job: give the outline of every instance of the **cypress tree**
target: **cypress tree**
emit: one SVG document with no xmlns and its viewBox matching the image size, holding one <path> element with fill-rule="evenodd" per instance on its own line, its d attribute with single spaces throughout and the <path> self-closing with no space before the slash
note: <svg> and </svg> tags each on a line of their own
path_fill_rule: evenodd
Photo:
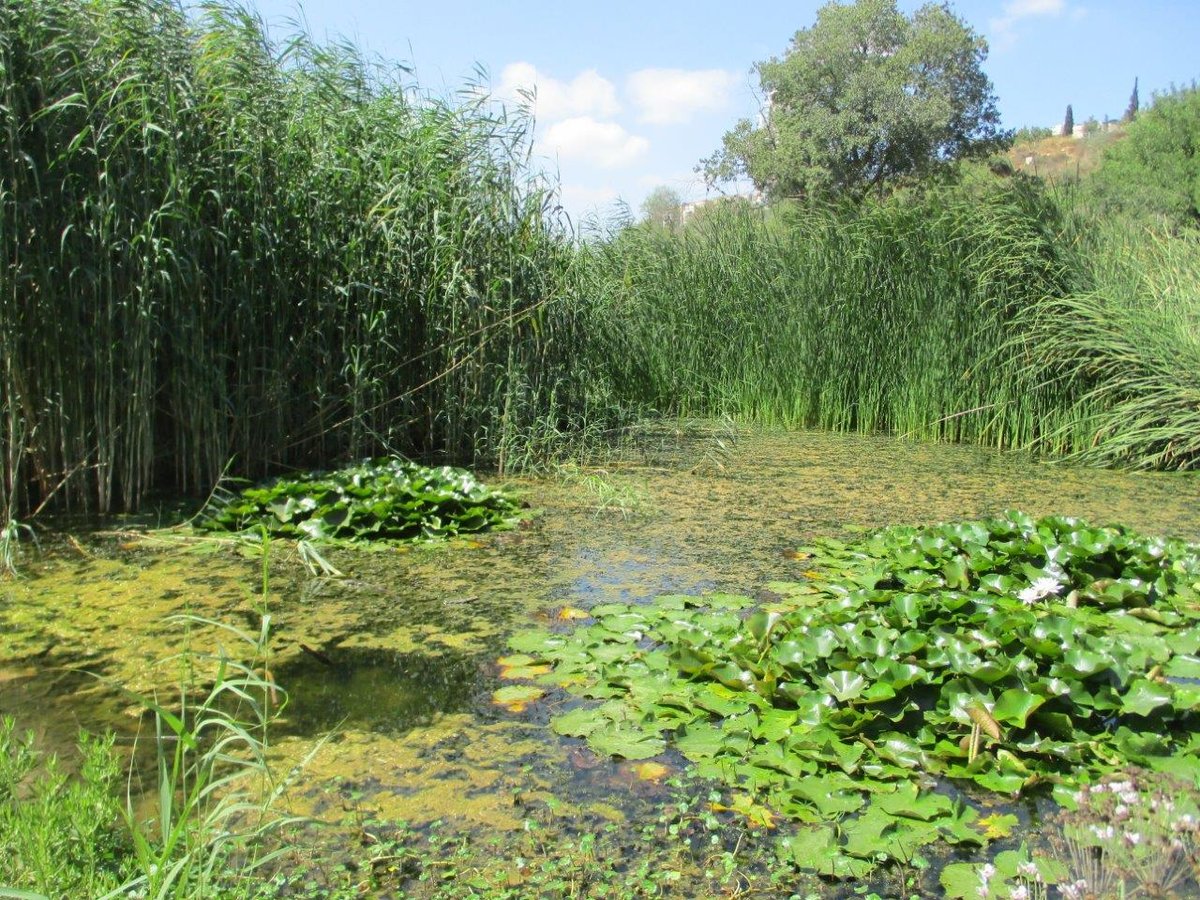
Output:
<svg viewBox="0 0 1200 900">
<path fill-rule="evenodd" d="M 1073 109 L 1069 103 L 1066 112 L 1063 127 L 1063 135 L 1069 137 L 1073 135 L 1074 125 Z"/>
<path fill-rule="evenodd" d="M 1137 114 L 1139 109 L 1138 80 L 1135 76 L 1135 82 L 1132 93 L 1130 98 L 1129 105 L 1123 117 L 1122 121 L 1127 123 L 1133 121 Z"/>
</svg>

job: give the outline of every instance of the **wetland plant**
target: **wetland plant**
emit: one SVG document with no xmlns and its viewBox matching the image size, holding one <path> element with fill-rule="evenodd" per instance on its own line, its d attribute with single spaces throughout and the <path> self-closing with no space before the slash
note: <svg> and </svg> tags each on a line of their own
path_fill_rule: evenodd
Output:
<svg viewBox="0 0 1200 900">
<path fill-rule="evenodd" d="M 193 617 L 178 617 L 177 622 L 210 626 L 243 645 L 242 659 L 221 652 L 205 658 L 188 652 L 181 659 L 186 672 L 205 662 L 216 666 L 212 684 L 197 698 L 187 675 L 179 686 L 178 701 L 169 707 L 150 697 L 140 700 L 153 714 L 156 770 L 153 777 L 153 816 L 147 820 L 137 813 L 131 792 L 125 813 L 139 875 L 121 888 L 150 898 L 211 896 L 234 877 L 249 875 L 272 860 L 280 851 L 256 856 L 259 842 L 285 822 L 271 811 L 283 787 L 273 779 L 266 757 L 270 724 L 278 714 L 283 695 L 267 669 L 270 618 L 264 614 L 257 636 L 223 623 Z"/>
<path fill-rule="evenodd" d="M 903 860 L 934 841 L 978 847 L 1013 833 L 1019 819 L 1003 809 L 982 815 L 975 797 L 1045 795 L 1071 809 L 1080 790 L 1132 765 L 1200 782 L 1200 547 L 1114 527 L 1096 528 L 1074 519 L 1009 514 L 992 520 L 887 529 L 850 545 L 826 540 L 809 549 L 801 581 L 767 585 L 778 599 L 766 603 L 729 595 L 659 597 L 647 605 L 605 604 L 590 609 L 593 622 L 571 632 L 545 631 L 514 635 L 505 665 L 525 672 L 529 697 L 557 687 L 583 699 L 552 719 L 556 733 L 584 739 L 598 755 L 635 759 L 680 755 L 730 793 L 722 807 L 768 829 L 782 817 L 806 826 L 780 841 L 781 853 L 796 864 L 836 878 L 863 877 L 883 859 Z"/>
<path fill-rule="evenodd" d="M 250 478 L 398 449 L 417 456 L 474 462 L 514 452 L 542 423 L 584 410 L 581 370 L 570 361 L 581 340 L 576 316 L 559 302 L 571 252 L 548 181 L 528 165 L 530 120 L 507 114 L 476 90 L 450 100 L 422 94 L 407 69 L 372 65 L 349 43 L 322 45 L 300 34 L 277 43 L 254 13 L 235 3 L 186 4 L 169 0 L 29 0 L 0 6 L 0 254 L 9 262 L 0 279 L 0 503 L 15 495 L 18 511 L 35 508 L 65 472 L 74 474 L 56 500 L 97 510 L 134 507 L 150 488 L 202 493 L 215 483 L 231 456 Z"/>
<path fill-rule="evenodd" d="M 58 758 L 37 752 L 33 733 L 19 735 L 11 716 L 0 719 L 0 896 L 45 897 L 99 897 L 128 882 L 134 869 L 129 836 L 122 824 L 122 813 L 118 793 L 122 771 L 113 749 L 113 738 L 99 739 L 81 733 L 78 745 L 81 761 L 77 777 L 67 774 Z"/>
<path fill-rule="evenodd" d="M 18 740 L 11 720 L 0 721 L 0 882 L 0 895 L 26 898 L 79 897 L 199 898 L 254 895 L 259 873 L 286 849 L 263 850 L 266 840 L 289 821 L 273 810 L 287 783 L 274 778 L 268 763 L 269 730 L 286 698 L 269 673 L 270 618 L 263 609 L 257 635 L 219 622 L 186 615 L 169 620 L 187 627 L 202 625 L 240 645 L 241 653 L 198 654 L 189 650 L 178 656 L 181 674 L 174 702 L 133 695 L 153 717 L 153 772 L 143 774 L 131 762 L 123 808 L 119 799 L 120 765 L 113 751 L 113 739 L 79 738 L 83 761 L 78 779 L 64 776 L 54 758 L 42 761 L 33 749 L 33 735 Z M 264 597 L 266 590 L 266 557 L 264 553 Z"/>
<path fill-rule="evenodd" d="M 354 540 L 434 538 L 481 531 L 507 524 L 517 512 L 517 505 L 506 493 L 488 487 L 466 470 L 446 466 L 433 468 L 394 458 L 368 461 L 329 473 L 312 473 L 246 489 L 236 494 L 222 494 L 196 521 L 199 529 L 257 533 L 314 542 L 333 539 Z M 310 544 L 301 554 L 313 552 Z"/>
</svg>

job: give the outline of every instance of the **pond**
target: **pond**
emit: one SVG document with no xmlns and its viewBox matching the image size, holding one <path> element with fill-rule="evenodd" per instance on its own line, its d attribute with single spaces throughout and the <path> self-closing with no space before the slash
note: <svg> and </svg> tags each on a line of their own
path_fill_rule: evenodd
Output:
<svg viewBox="0 0 1200 900">
<path fill-rule="evenodd" d="M 414 832 L 485 836 L 518 843 L 534 827 L 560 841 L 593 834 L 624 835 L 663 820 L 662 809 L 706 809 L 707 785 L 682 780 L 678 757 L 656 766 L 597 758 L 580 739 L 556 737 L 546 725 L 562 699 L 507 708 L 493 702 L 509 634 L 530 626 L 571 628 L 572 620 L 601 602 L 644 603 L 663 593 L 729 592 L 764 597 L 768 582 L 796 580 L 804 567 L 792 551 L 819 536 L 847 537 L 878 526 L 985 517 L 1010 509 L 1126 524 L 1146 533 L 1200 540 L 1200 480 L 1188 475 L 1149 475 L 1078 469 L 975 448 L 913 443 L 886 437 L 754 431 L 686 425 L 645 436 L 599 468 L 564 468 L 552 476 L 511 481 L 535 512 L 519 528 L 431 545 L 330 553 L 343 578 L 314 577 L 280 545 L 273 551 L 264 600 L 262 564 L 235 546 L 170 539 L 97 537 L 27 564 L 24 579 L 0 584 L 0 710 L 35 730 L 44 746 L 66 752 L 78 728 L 111 729 L 130 742 L 141 725 L 140 706 L 114 684 L 145 693 L 169 688 L 180 672 L 182 645 L 208 649 L 218 634 L 198 623 L 185 629 L 167 617 L 180 612 L 250 627 L 264 603 L 273 618 L 272 675 L 291 697 L 274 744 L 281 767 L 300 760 L 325 739 L 291 784 L 289 808 L 337 826 L 311 838 L 356 851 L 347 836 L 379 835 L 399 821 Z M 689 814 L 669 821 L 663 834 L 678 838 L 703 817 Z M 718 847 L 746 837 L 741 827 L 707 837 Z"/>
</svg>

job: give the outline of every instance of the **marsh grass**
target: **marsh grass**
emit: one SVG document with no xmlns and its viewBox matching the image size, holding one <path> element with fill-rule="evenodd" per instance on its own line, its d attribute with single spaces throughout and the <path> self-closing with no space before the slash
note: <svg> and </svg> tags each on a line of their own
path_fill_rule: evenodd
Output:
<svg viewBox="0 0 1200 900">
<path fill-rule="evenodd" d="M 288 850 L 276 834 L 296 821 L 275 812 L 289 780 L 277 778 L 268 763 L 271 727 L 286 703 L 286 694 L 271 675 L 270 632 L 270 536 L 261 536 L 261 583 L 250 603 L 260 619 L 257 633 L 189 614 L 167 619 L 183 633 L 184 651 L 162 662 L 179 671 L 172 697 L 131 695 L 152 718 L 153 735 L 136 738 L 127 775 L 124 806 L 119 799 L 121 768 L 113 749 L 115 737 L 96 739 L 82 734 L 79 745 L 83 761 L 78 778 L 64 776 L 55 757 L 44 760 L 33 748 L 33 735 L 18 739 L 12 719 L 0 721 L 0 849 L 0 881 L 0 896 L 61 896 L 171 898 L 255 896 L 263 870 Z M 196 626 L 215 636 L 215 649 L 195 652 L 192 631 Z M 319 740 L 299 764 L 300 768 L 324 745 Z M 141 770 L 138 761 L 152 759 L 151 771 Z M 149 754 L 139 752 L 142 741 L 150 741 Z"/>
<path fill-rule="evenodd" d="M 1062 382 L 1074 399 L 1065 424 L 1045 439 L 1065 449 L 1072 458 L 1091 464 L 1153 469 L 1194 469 L 1200 466 L 1200 240 L 1194 235 L 1151 234 L 1133 237 L 1117 222 L 1092 230 L 1084 256 L 1086 291 L 1063 297 L 1047 297 L 1025 309 L 1017 324 L 1020 343 L 1024 344 L 1029 377 Z"/>
<path fill-rule="evenodd" d="M 1196 462 L 1195 246 L 1190 238 L 1133 242 L 1077 206 L 1069 184 L 1047 192 L 1035 179 L 970 172 L 959 185 L 933 185 L 857 206 L 756 208 L 729 202 L 674 231 L 621 221 L 612 232 L 572 228 L 534 160 L 529 116 L 497 107 L 476 84 L 451 99 L 423 94 L 407 69 L 371 64 L 349 43 L 319 44 L 300 32 L 276 42 L 256 17 L 231 3 L 205 2 L 187 13 L 176 0 L 31 0 L 0 5 L 0 507 L 25 522 L 42 503 L 94 511 L 136 507 L 152 489 L 204 495 L 229 469 L 251 480 L 395 452 L 426 461 L 525 469 L 576 459 L 645 416 L 708 417 L 1036 449 L 1105 464 L 1185 468 Z"/>
<path fill-rule="evenodd" d="M 269 616 L 256 636 L 215 621 L 179 616 L 175 624 L 210 628 L 242 645 L 242 654 L 185 655 L 175 660 L 182 666 L 177 697 L 170 703 L 153 698 L 138 698 L 153 717 L 152 772 L 140 772 L 133 763 L 126 779 L 125 804 L 120 801 L 121 765 L 113 748 L 115 738 L 80 737 L 81 763 L 77 777 L 66 774 L 57 759 L 35 752 L 33 735 L 17 736 L 12 719 L 0 721 L 0 884 L 0 896 L 190 898 L 253 895 L 258 871 L 284 851 L 263 851 L 267 838 L 290 821 L 272 811 L 285 784 L 273 778 L 267 762 L 268 730 L 285 695 L 269 676 Z M 198 690 L 200 672 L 215 667 L 205 688 Z"/>
<path fill-rule="evenodd" d="M 243 645 L 241 659 L 222 652 L 200 659 L 190 654 L 179 659 L 184 671 L 176 701 L 168 706 L 151 697 L 142 700 L 154 719 L 153 817 L 144 819 L 137 811 L 132 788 L 137 780 L 132 772 L 125 817 L 139 874 L 120 889 L 138 891 L 149 897 L 210 897 L 231 880 L 249 877 L 276 854 L 257 855 L 259 842 L 284 822 L 270 811 L 281 789 L 272 779 L 266 756 L 269 745 L 268 728 L 284 695 L 268 676 L 269 617 L 264 616 L 260 632 L 255 636 L 228 625 L 194 617 L 178 618 L 176 623 L 212 627 Z M 187 676 L 199 664 L 216 665 L 212 684 L 198 697 L 193 697 Z"/>
<path fill-rule="evenodd" d="M 1069 270 L 1055 240 L 1055 206 L 1040 190 L 1020 179 L 1007 184 L 940 190 L 863 207 L 822 209 L 779 207 L 765 211 L 732 204 L 676 232 L 641 225 L 589 250 L 584 266 L 585 292 L 595 302 L 591 331 L 601 348 L 596 365 L 610 375 L 617 395 L 641 406 L 687 416 L 729 415 L 762 423 L 866 432 L 893 431 L 924 438 L 971 441 L 1008 448 L 1031 442 L 1057 398 L 1017 383 L 1013 363 L 999 353 L 1018 310 L 1035 297 L 1063 295 Z"/>
</svg>

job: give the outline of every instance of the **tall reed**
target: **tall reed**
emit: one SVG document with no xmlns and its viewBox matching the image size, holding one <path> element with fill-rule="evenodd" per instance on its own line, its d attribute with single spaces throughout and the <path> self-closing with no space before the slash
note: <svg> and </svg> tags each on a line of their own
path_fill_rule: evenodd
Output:
<svg viewBox="0 0 1200 900">
<path fill-rule="evenodd" d="M 1076 460 L 1090 464 L 1155 469 L 1193 470 L 1200 468 L 1200 235 L 1132 232 L 1120 221 L 1092 221 L 1083 238 L 1081 291 L 1065 297 L 1047 297 L 1025 309 L 1016 324 L 1017 341 L 1024 345 L 1030 378 L 1063 382 L 1075 399 L 1063 421 L 1074 433 L 1072 440 L 1052 433 L 1046 437 Z"/>
<path fill-rule="evenodd" d="M 0 507 L 15 493 L 25 510 L 66 482 L 58 497 L 87 508 L 133 507 L 152 488 L 200 491 L 214 483 L 231 456 L 244 476 L 394 449 L 416 455 L 496 460 L 554 407 L 570 407 L 581 388 L 566 355 L 576 338 L 576 319 L 560 304 L 560 273 L 570 254 L 549 187 L 528 165 L 528 123 L 473 95 L 451 102 L 419 95 L 404 71 L 370 67 L 350 45 L 317 45 L 302 34 L 276 45 L 255 17 L 232 5 L 205 3 L 190 18 L 174 0 L 9 0 L 0 8 L 0 236 L 0 451 Z"/>
<path fill-rule="evenodd" d="M 770 423 L 862 431 L 896 431 L 928 438 L 973 441 L 1009 448 L 1032 441 L 1058 402 L 1046 389 L 1028 391 L 1011 359 L 1001 353 L 1016 312 L 1037 297 L 1063 295 L 1069 271 L 1055 238 L 1055 206 L 1030 184 L 1020 181 L 969 189 L 937 190 L 858 208 L 761 210 L 731 204 L 676 232 L 645 226 L 627 230 L 612 241 L 589 248 L 584 270 L 585 292 L 596 299 L 591 326 L 603 348 L 597 354 L 620 395 L 652 408 L 692 415 L 723 413 Z"/>
</svg>

